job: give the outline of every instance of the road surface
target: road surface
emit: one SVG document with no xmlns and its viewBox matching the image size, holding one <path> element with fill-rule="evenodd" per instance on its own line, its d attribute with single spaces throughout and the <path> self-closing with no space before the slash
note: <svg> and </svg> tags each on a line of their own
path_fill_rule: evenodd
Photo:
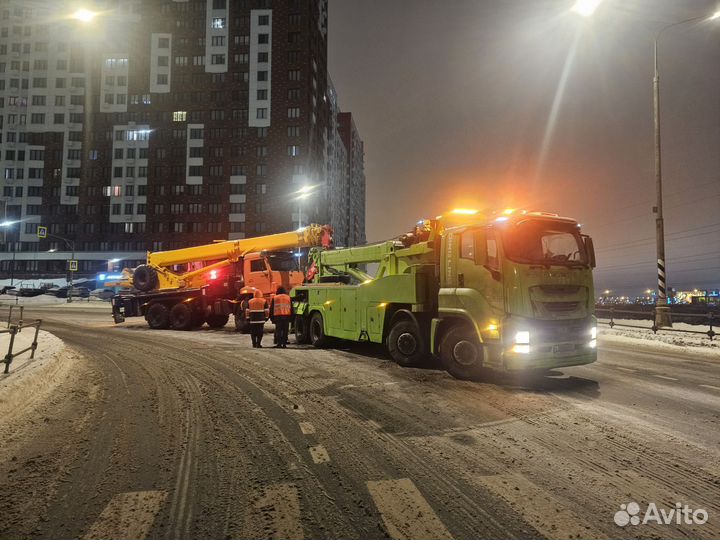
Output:
<svg viewBox="0 0 720 540">
<path fill-rule="evenodd" d="M 0 455 L 0 538 L 458 538 L 717 538 L 720 534 L 720 364 L 698 358 L 645 353 L 619 346 L 601 346 L 597 365 L 562 370 L 538 381 L 499 376 L 481 383 L 456 380 L 438 369 L 401 369 L 372 348 L 337 350 L 250 348 L 248 339 L 227 329 L 190 332 L 150 331 L 141 320 L 114 326 L 105 310 L 75 306 L 71 309 L 33 308 L 49 329 L 80 355 L 71 382 L 55 392 L 45 408 L 4 442 Z M 670 510 L 678 502 L 709 513 L 708 523 L 615 525 L 614 514 L 631 501 Z"/>
</svg>

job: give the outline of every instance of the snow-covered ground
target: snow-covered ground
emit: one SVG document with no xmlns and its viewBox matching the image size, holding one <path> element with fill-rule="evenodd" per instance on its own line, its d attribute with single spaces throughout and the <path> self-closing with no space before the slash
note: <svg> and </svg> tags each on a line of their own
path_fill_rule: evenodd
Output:
<svg viewBox="0 0 720 540">
<path fill-rule="evenodd" d="M 52 295 L 44 294 L 33 297 L 20 297 L 12 295 L 0 295 L 0 319 L 2 312 L 7 313 L 1 308 L 11 305 L 30 305 L 34 306 L 49 305 L 66 305 L 70 306 L 79 305 L 86 307 L 89 305 L 100 305 L 109 306 L 109 302 L 100 299 L 96 297 L 82 298 L 73 297 L 72 303 L 68 304 L 67 299 L 63 298 L 58 298 Z"/>
<path fill-rule="evenodd" d="M 672 330 L 659 330 L 656 335 L 651 329 L 653 321 L 647 320 L 632 320 L 614 319 L 615 324 L 631 325 L 643 328 L 630 328 L 623 326 L 608 327 L 606 319 L 600 319 L 599 330 L 599 335 L 603 342 L 630 344 L 645 349 L 650 348 L 662 350 L 669 352 L 691 352 L 695 355 L 699 355 L 720 359 L 720 328 L 712 327 L 719 334 L 710 340 L 707 334 L 690 333 L 685 331 L 704 332 L 709 330 L 709 326 L 693 325 L 685 323 L 673 323 Z"/>
</svg>

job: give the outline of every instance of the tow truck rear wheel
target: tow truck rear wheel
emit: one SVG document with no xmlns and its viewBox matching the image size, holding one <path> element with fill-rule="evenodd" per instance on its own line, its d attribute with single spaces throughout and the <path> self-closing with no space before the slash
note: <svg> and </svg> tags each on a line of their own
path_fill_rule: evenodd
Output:
<svg viewBox="0 0 720 540">
<path fill-rule="evenodd" d="M 485 349 L 468 326 L 457 325 L 450 328 L 441 339 L 439 350 L 441 362 L 447 371 L 453 376 L 459 379 L 479 379 L 483 373 L 483 366 L 485 358 Z"/>
<path fill-rule="evenodd" d="M 229 314 L 212 314 L 207 317 L 207 323 L 209 327 L 214 328 L 221 328 L 225 326 L 229 320 Z"/>
<path fill-rule="evenodd" d="M 396 363 L 404 367 L 413 367 L 418 365 L 424 358 L 424 350 L 422 337 L 420 331 L 415 322 L 411 320 L 402 319 L 395 322 L 388 333 L 386 344 L 390 355 Z"/>
<path fill-rule="evenodd" d="M 145 317 L 148 324 L 151 329 L 165 329 L 169 327 L 169 311 L 166 306 L 160 303 L 155 303 L 150 306 L 147 311 Z"/>
<path fill-rule="evenodd" d="M 314 312 L 310 320 L 309 331 L 310 341 L 313 346 L 317 348 L 321 348 L 327 345 L 327 338 L 324 332 L 324 324 L 322 315 L 318 312 Z"/>
<path fill-rule="evenodd" d="M 193 325 L 193 313 L 191 307 L 185 303 L 181 302 L 173 306 L 169 313 L 171 327 L 175 330 L 190 330 Z"/>
<path fill-rule="evenodd" d="M 309 326 L 307 317 L 301 315 L 297 315 L 295 319 L 295 334 L 296 340 L 298 344 L 306 344 L 310 342 Z"/>
</svg>

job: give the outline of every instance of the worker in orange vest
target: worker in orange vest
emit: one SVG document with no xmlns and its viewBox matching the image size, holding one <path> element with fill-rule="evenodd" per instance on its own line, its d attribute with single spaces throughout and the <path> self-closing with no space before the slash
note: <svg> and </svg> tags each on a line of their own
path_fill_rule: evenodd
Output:
<svg viewBox="0 0 720 540">
<path fill-rule="evenodd" d="M 252 344 L 254 348 L 262 348 L 261 342 L 263 337 L 264 325 L 269 315 L 269 311 L 267 303 L 260 290 L 255 290 L 254 295 L 247 303 L 246 316 L 250 325 L 250 329 Z"/>
<path fill-rule="evenodd" d="M 288 332 L 293 313 L 291 299 L 287 292 L 283 287 L 279 287 L 276 294 L 271 301 L 270 312 L 271 319 L 275 326 L 275 348 L 286 348 L 288 341 Z"/>
</svg>

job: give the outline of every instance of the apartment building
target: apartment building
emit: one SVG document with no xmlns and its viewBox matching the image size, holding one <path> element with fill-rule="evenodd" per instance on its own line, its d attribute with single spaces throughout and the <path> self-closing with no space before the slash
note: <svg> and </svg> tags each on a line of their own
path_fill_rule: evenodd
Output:
<svg viewBox="0 0 720 540">
<path fill-rule="evenodd" d="M 343 138 L 339 148 L 340 115 L 327 73 L 327 0 L 145 0 L 95 1 L 78 14 L 77 4 L 63 1 L 0 0 L 0 186 L 6 241 L 0 245 L 0 277 L 6 276 L 14 254 L 16 274 L 42 276 L 65 272 L 67 258 L 78 259 L 80 273 L 92 274 L 105 268 L 110 258 L 132 267 L 148 252 L 288 230 L 309 221 L 332 222 L 330 201 L 354 199 L 364 195 L 352 176 L 330 177 L 344 158 L 346 171 L 351 159 L 362 159 Z M 298 201 L 297 191 L 312 186 L 312 196 Z M 37 227 L 48 227 L 48 238 L 38 239 Z M 364 233 L 343 237 L 359 242 Z"/>
</svg>

